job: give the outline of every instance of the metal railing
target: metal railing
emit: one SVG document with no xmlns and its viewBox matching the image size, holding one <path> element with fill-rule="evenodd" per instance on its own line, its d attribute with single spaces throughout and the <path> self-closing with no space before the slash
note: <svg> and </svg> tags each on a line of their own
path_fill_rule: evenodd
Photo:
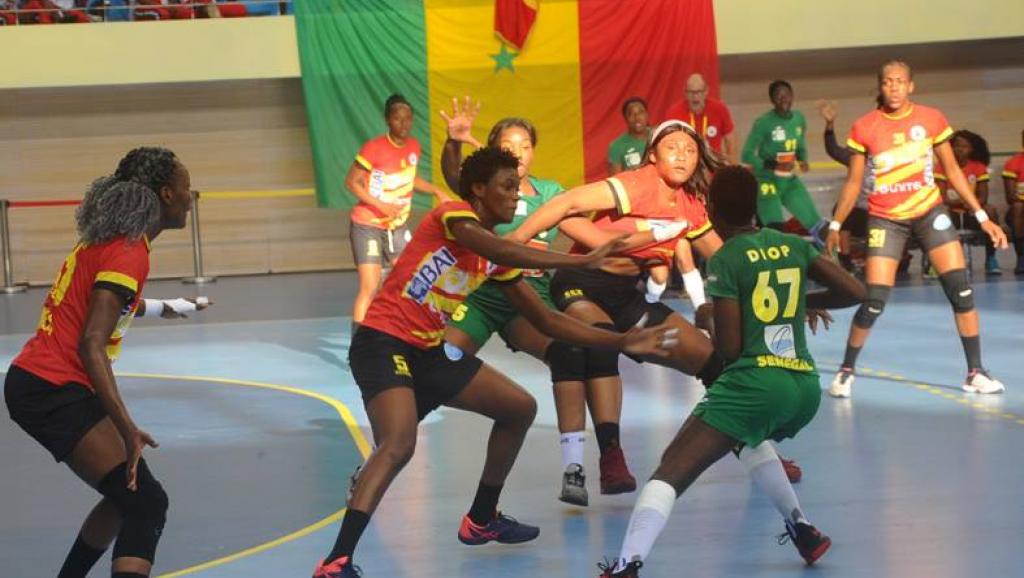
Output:
<svg viewBox="0 0 1024 578">
<path fill-rule="evenodd" d="M 292 0 L 208 0 L 191 0 L 172 4 L 148 3 L 138 0 L 97 0 L 79 1 L 71 8 L 36 7 L 21 0 L 0 0 L 0 25 L 33 25 L 65 23 L 110 22 L 199 19 L 225 17 L 255 17 L 293 14 Z"/>
</svg>

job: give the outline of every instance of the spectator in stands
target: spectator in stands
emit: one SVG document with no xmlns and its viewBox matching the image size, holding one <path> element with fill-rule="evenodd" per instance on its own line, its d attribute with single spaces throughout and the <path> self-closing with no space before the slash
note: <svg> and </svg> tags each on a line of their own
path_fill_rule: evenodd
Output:
<svg viewBox="0 0 1024 578">
<path fill-rule="evenodd" d="M 733 136 L 734 125 L 728 107 L 721 101 L 708 96 L 708 86 L 702 75 L 695 73 L 688 78 L 685 87 L 685 97 L 683 101 L 670 107 L 666 115 L 666 119 L 678 119 L 688 123 L 706 140 L 713 150 L 724 155 L 729 164 L 736 164 L 736 149 Z"/>
<path fill-rule="evenodd" d="M 865 171 L 860 195 L 852 212 L 842 225 L 840 236 L 839 261 L 842 266 L 852 273 L 861 269 L 864 256 L 863 247 L 867 234 L 868 201 L 867 196 L 873 189 L 873 177 L 871 171 Z M 834 101 L 819 101 L 815 104 L 826 123 L 824 134 L 824 144 L 828 156 L 845 167 L 848 167 L 852 153 L 844 146 L 839 145 L 835 134 L 834 123 L 837 116 L 837 109 Z M 854 245 L 862 249 L 854 252 Z"/>
<path fill-rule="evenodd" d="M 950 139 L 955 158 L 976 197 L 992 220 L 998 223 L 998 212 L 988 203 L 990 177 L 989 168 L 991 157 L 987 142 L 979 135 L 968 130 L 957 130 Z M 943 168 L 940 166 L 935 169 L 935 181 L 943 195 L 943 200 L 950 210 L 952 221 L 957 228 L 981 232 L 980 226 L 973 215 L 969 214 L 961 199 L 949 184 Z M 986 255 L 985 268 L 986 275 L 1001 275 L 1001 271 L 996 255 L 996 250 L 991 241 L 986 241 L 985 246 Z"/>
<path fill-rule="evenodd" d="M 647 104 L 642 98 L 635 96 L 628 99 L 623 103 L 621 111 L 626 124 L 626 131 L 610 144 L 608 150 L 608 160 L 609 177 L 625 170 L 632 170 L 639 167 L 643 161 L 643 155 L 650 131 Z"/>
<path fill-rule="evenodd" d="M 1008 207 L 1007 214 L 1007 224 L 1011 229 L 1017 260 L 1014 271 L 1015 275 L 1024 275 L 1024 146 L 1022 151 L 1010 158 L 1004 166 L 1002 174 L 1004 186 L 1004 192 Z M 1024 142 L 1024 131 L 1022 131 L 1022 142 Z"/>
<path fill-rule="evenodd" d="M 85 11 L 85 0 L 22 0 L 20 8 L 21 12 L 19 19 L 22 24 L 82 23 L 91 22 Z"/>
<path fill-rule="evenodd" d="M 247 15 L 246 5 L 236 2 L 215 2 L 211 0 L 135 0 L 136 4 L 141 6 L 135 10 L 135 18 L 141 20 L 157 20 L 232 17 L 243 17 Z"/>
<path fill-rule="evenodd" d="M 0 0 L 0 25 L 17 25 L 17 16 L 16 11 L 17 7 L 16 0 Z"/>
</svg>

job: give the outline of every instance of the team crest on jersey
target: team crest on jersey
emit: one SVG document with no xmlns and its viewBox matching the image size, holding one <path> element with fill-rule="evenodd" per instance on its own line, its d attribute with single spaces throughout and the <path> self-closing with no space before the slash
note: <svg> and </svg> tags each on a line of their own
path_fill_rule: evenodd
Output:
<svg viewBox="0 0 1024 578">
<path fill-rule="evenodd" d="M 408 157 L 408 160 L 409 164 L 414 166 L 417 165 L 418 159 L 418 157 L 416 153 L 410 153 Z"/>
<path fill-rule="evenodd" d="M 921 125 L 915 125 L 910 129 L 909 134 L 911 140 L 916 141 L 921 141 L 925 139 L 927 135 L 926 129 Z"/>
<path fill-rule="evenodd" d="M 792 325 L 788 324 L 781 325 L 769 325 L 764 328 L 764 340 L 767 347 L 772 354 L 778 357 L 787 358 L 796 358 L 796 351 Z"/>
<path fill-rule="evenodd" d="M 798 137 L 802 135 L 803 133 L 803 127 L 797 127 L 796 129 L 796 133 Z"/>
<path fill-rule="evenodd" d="M 708 125 L 706 132 L 706 136 L 709 138 L 713 138 L 718 135 L 718 130 L 716 126 L 712 125 L 710 125 L 709 127 Z"/>
<path fill-rule="evenodd" d="M 776 126 L 772 132 L 772 141 L 786 141 L 786 134 L 784 128 L 781 126 Z"/>
<path fill-rule="evenodd" d="M 419 304 L 424 303 L 434 285 L 456 262 L 456 258 L 447 247 L 442 247 L 432 253 L 425 256 L 405 288 L 405 293 Z"/>
</svg>

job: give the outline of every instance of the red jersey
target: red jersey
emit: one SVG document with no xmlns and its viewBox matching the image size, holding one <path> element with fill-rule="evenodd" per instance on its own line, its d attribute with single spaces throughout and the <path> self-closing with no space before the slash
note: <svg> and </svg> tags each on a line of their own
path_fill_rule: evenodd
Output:
<svg viewBox="0 0 1024 578">
<path fill-rule="evenodd" d="M 90 296 L 94 287 L 105 287 L 129 297 L 106 347 L 107 356 L 113 361 L 118 357 L 123 337 L 128 329 L 142 298 L 142 290 L 149 271 L 149 244 L 147 239 L 131 242 L 122 237 L 99 245 L 78 244 L 66 259 L 46 298 L 35 335 L 26 344 L 19 355 L 14 359 L 13 364 L 56 385 L 63 385 L 73 381 L 94 390 L 77 351 L 88 311 Z"/>
<path fill-rule="evenodd" d="M 708 96 L 705 102 L 704 110 L 700 113 L 694 113 L 690 111 L 688 102 L 685 100 L 670 107 L 664 120 L 675 119 L 687 122 L 707 141 L 713 150 L 722 152 L 722 139 L 727 135 L 733 132 L 734 126 L 729 109 L 724 103 Z"/>
<path fill-rule="evenodd" d="M 458 306 L 475 289 L 488 279 L 505 282 L 518 280 L 521 276 L 520 270 L 492 265 L 487 260 L 456 243 L 450 229 L 450 224 L 459 219 L 480 220 L 468 202 L 446 202 L 430 212 L 421 222 L 372 302 L 363 321 L 364 325 L 393 336 L 419 348 L 438 346 L 443 336 L 446 322 Z"/>
<path fill-rule="evenodd" d="M 1017 200 L 1024 200 L 1024 152 L 1021 152 L 1009 159 L 1004 166 L 1002 176 L 1012 181 L 1015 188 L 1016 196 Z"/>
<path fill-rule="evenodd" d="M 682 220 L 688 223 L 681 236 L 689 240 L 698 238 L 713 229 L 704 205 L 697 197 L 679 188 L 669 194 L 654 165 L 645 165 L 639 169 L 620 173 L 605 180 L 614 196 L 616 205 L 615 209 L 595 213 L 590 218 L 598 228 L 619 233 L 630 233 L 649 229 L 649 221 L 659 220 L 674 221 Z M 678 237 L 659 243 L 655 243 L 634 249 L 625 254 L 644 266 L 670 264 Z M 569 252 L 582 255 L 590 249 L 576 242 Z"/>
<path fill-rule="evenodd" d="M 869 157 L 869 165 L 866 170 L 871 170 L 874 178 L 874 187 L 868 197 L 869 211 L 871 215 L 893 220 L 910 220 L 925 213 L 941 202 L 941 197 L 933 175 L 933 147 L 949 140 L 953 132 L 943 114 L 937 109 L 915 104 L 907 111 L 897 116 L 889 115 L 877 109 L 861 117 L 853 124 L 847 143 L 849 148 Z"/>
<path fill-rule="evenodd" d="M 398 216 L 390 218 L 370 205 L 360 202 L 351 210 L 351 219 L 353 223 L 384 229 L 394 229 L 404 224 L 410 215 L 413 190 L 421 149 L 417 140 L 411 137 L 407 138 L 403 146 L 397 146 L 386 134 L 366 142 L 355 158 L 355 162 L 369 171 L 368 190 L 371 196 L 387 203 L 400 205 L 404 208 Z"/>
<path fill-rule="evenodd" d="M 977 183 L 982 182 L 988 182 L 990 179 L 989 170 L 987 166 L 977 161 L 969 160 L 965 166 L 960 168 L 970 186 L 972 192 L 976 192 Z M 945 195 L 947 200 L 952 204 L 963 206 L 962 202 L 959 195 L 949 182 L 944 170 L 941 166 L 937 166 L 934 175 L 936 182 Z"/>
</svg>

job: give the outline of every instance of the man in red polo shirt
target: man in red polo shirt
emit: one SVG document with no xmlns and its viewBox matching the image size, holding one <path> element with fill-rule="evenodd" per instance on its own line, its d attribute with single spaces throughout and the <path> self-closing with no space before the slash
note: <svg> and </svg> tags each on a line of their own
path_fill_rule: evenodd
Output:
<svg viewBox="0 0 1024 578">
<path fill-rule="evenodd" d="M 736 149 L 733 134 L 734 125 L 728 107 L 719 100 L 708 97 L 708 85 L 701 74 L 696 73 L 687 78 L 684 100 L 671 106 L 666 115 L 668 119 L 677 119 L 689 123 L 710 145 L 715 150 L 723 154 L 731 165 L 738 161 L 735 156 Z"/>
</svg>

